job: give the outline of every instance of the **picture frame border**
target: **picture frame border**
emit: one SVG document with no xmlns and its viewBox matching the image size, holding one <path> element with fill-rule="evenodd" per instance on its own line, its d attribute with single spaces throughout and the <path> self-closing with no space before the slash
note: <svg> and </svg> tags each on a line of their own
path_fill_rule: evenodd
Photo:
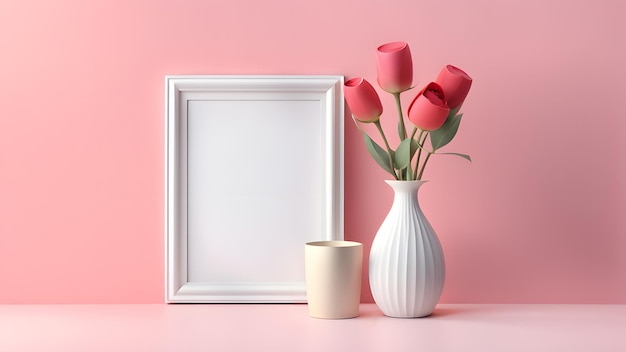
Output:
<svg viewBox="0 0 626 352">
<path fill-rule="evenodd" d="M 232 282 L 226 283 L 189 281 L 188 276 L 189 265 L 187 249 L 188 232 L 187 219 L 187 138 L 186 125 L 188 100 L 202 98 L 204 93 L 235 104 L 242 92 L 257 94 L 264 99 L 276 99 L 270 97 L 280 97 L 285 100 L 292 100 L 301 93 L 319 100 L 319 115 L 324 127 L 324 154 L 322 159 L 324 193 L 323 198 L 323 222 L 319 240 L 342 240 L 344 224 L 344 180 L 344 103 L 342 87 L 345 77 L 337 75 L 177 75 L 165 77 L 165 279 L 165 303 L 293 303 L 306 302 L 306 288 L 304 279 L 294 282 Z M 263 250 L 272 250 L 270 245 Z M 302 252 L 304 264 L 304 242 Z"/>
</svg>

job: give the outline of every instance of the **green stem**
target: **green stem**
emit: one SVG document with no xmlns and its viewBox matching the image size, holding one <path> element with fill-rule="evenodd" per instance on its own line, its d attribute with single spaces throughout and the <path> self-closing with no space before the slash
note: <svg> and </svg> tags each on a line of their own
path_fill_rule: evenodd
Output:
<svg viewBox="0 0 626 352">
<path fill-rule="evenodd" d="M 398 93 L 392 93 L 395 99 L 396 107 L 397 108 L 399 121 L 398 122 L 398 130 L 399 136 L 401 141 L 405 139 L 407 137 L 405 125 L 402 110 L 400 96 L 400 92 L 396 92 Z"/>
<path fill-rule="evenodd" d="M 418 145 L 419 145 L 419 149 L 417 152 L 416 162 L 414 172 L 414 176 L 417 177 L 418 173 L 418 169 L 420 161 L 423 146 L 428 135 L 428 132 L 424 131 L 425 130 L 420 130 L 420 133 L 417 139 Z"/>
<path fill-rule="evenodd" d="M 411 166 L 411 161 L 409 161 L 409 165 L 407 167 L 406 180 L 414 180 L 416 174 L 417 168 L 415 168 L 415 172 L 413 172 L 413 168 Z M 410 139 L 412 139 L 413 140 L 418 129 L 416 126 L 414 126 L 411 133 Z M 414 155 L 413 153 L 411 156 L 411 160 Z"/>
<path fill-rule="evenodd" d="M 425 167 L 430 157 L 433 153 L 429 152 L 428 153 L 425 159 L 419 174 L 416 179 L 417 180 L 421 180 Z"/>
<path fill-rule="evenodd" d="M 418 128 L 414 126 L 411 134 L 411 139 L 413 139 L 418 129 Z M 421 134 L 420 135 L 421 137 Z"/>
<path fill-rule="evenodd" d="M 393 175 L 397 181 L 399 179 L 395 170 L 393 163 L 392 153 L 390 147 L 379 120 L 378 120 L 374 122 L 374 123 L 378 130 L 383 140 L 386 147 L 388 156 L 389 158 L 390 168 L 393 172 Z"/>
</svg>

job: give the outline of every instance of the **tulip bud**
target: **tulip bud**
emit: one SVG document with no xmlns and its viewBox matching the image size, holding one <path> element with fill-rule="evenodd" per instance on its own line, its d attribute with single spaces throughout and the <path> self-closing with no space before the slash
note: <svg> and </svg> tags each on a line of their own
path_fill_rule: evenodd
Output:
<svg viewBox="0 0 626 352">
<path fill-rule="evenodd" d="M 344 96 L 349 108 L 356 119 L 362 122 L 374 122 L 378 120 L 382 114 L 383 111 L 382 104 L 378 95 L 374 88 L 369 82 L 362 78 L 354 78 L 345 82 L 344 87 Z"/>
<path fill-rule="evenodd" d="M 452 65 L 446 65 L 439 74 L 436 81 L 443 89 L 446 95 L 448 102 L 448 106 L 452 109 L 459 107 L 465 99 L 470 89 L 473 79 L 462 70 Z"/>
<path fill-rule="evenodd" d="M 413 70 L 411 53 L 407 42 L 393 42 L 379 46 L 377 50 L 377 70 L 378 74 L 377 79 L 378 83 L 382 89 L 390 93 L 398 93 L 407 90 L 411 87 L 413 76 Z"/>
<path fill-rule="evenodd" d="M 446 121 L 450 109 L 446 103 L 446 97 L 444 91 L 440 85 L 435 82 L 431 82 L 418 94 L 408 108 L 408 119 L 415 125 L 425 131 L 432 131 L 441 127 Z"/>
</svg>

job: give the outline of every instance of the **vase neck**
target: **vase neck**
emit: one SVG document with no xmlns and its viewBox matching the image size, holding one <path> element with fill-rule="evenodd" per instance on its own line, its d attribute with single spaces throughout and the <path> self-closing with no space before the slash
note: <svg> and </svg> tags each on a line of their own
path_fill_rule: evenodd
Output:
<svg viewBox="0 0 626 352">
<path fill-rule="evenodd" d="M 395 180 L 386 180 L 385 182 L 393 189 L 395 194 L 402 193 L 412 193 L 416 194 L 420 187 L 428 181 L 420 180 L 407 181 Z"/>
</svg>

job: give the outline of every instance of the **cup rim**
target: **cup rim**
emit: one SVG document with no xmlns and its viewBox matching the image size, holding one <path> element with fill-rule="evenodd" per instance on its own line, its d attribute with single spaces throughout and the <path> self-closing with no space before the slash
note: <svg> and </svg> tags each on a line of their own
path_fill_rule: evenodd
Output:
<svg viewBox="0 0 626 352">
<path fill-rule="evenodd" d="M 362 246 L 362 243 L 354 241 L 336 240 L 332 240 L 328 241 L 321 241 L 307 242 L 305 246 L 318 247 L 341 248 Z"/>
</svg>

